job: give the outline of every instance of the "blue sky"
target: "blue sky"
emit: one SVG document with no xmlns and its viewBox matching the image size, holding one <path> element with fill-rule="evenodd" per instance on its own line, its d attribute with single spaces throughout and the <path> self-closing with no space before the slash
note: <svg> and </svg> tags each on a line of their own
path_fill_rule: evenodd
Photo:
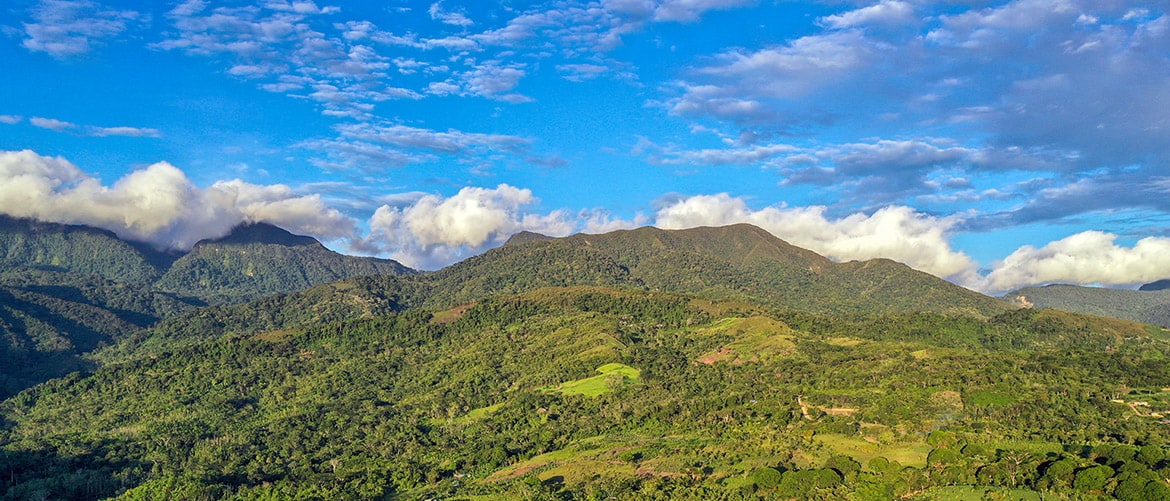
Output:
<svg viewBox="0 0 1170 501">
<path fill-rule="evenodd" d="M 975 289 L 995 293 L 1027 285 L 1061 282 L 1125 287 L 1170 276 L 1170 22 L 1161 3 L 1042 0 L 948 2 L 884 1 L 619 0 L 595 2 L 409 2 L 16 0 L 0 6 L 0 191 L 0 213 L 109 228 L 125 237 L 179 249 L 222 234 L 241 221 L 266 221 L 319 238 L 338 251 L 395 258 L 413 267 L 434 269 L 500 244 L 522 229 L 558 235 L 655 225 L 669 229 L 749 221 L 793 243 L 840 260 L 888 257 Z"/>
</svg>

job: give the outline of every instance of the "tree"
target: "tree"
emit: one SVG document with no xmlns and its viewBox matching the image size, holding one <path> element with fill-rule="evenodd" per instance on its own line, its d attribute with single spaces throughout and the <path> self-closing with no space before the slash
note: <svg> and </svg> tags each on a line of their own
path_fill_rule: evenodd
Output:
<svg viewBox="0 0 1170 501">
<path fill-rule="evenodd" d="M 1103 491 L 1108 480 L 1114 475 L 1115 471 L 1110 467 L 1103 465 L 1098 465 L 1081 470 L 1076 473 L 1073 486 L 1076 490 L 1087 493 Z"/>
</svg>

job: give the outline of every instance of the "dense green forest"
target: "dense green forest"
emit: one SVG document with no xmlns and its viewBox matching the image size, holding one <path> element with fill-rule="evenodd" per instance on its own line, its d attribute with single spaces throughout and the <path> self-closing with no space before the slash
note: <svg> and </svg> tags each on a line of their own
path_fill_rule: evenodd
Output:
<svg viewBox="0 0 1170 501">
<path fill-rule="evenodd" d="M 246 227 L 180 257 L 145 253 L 131 245 L 116 278 L 49 257 L 79 242 L 73 232 L 104 242 L 113 235 L 69 227 L 40 228 L 47 239 L 23 237 L 0 283 L 0 373 L 0 493 L 3 499 L 889 499 L 1170 499 L 1170 332 L 1147 324 L 1049 309 L 1019 309 L 889 261 L 835 263 L 745 225 L 669 232 L 652 228 L 554 239 L 526 233 L 500 248 L 430 274 L 333 267 L 367 275 L 315 285 L 321 244 L 268 226 Z M 300 277 L 278 273 L 285 261 Z"/>
<path fill-rule="evenodd" d="M 327 249 L 312 238 L 295 236 L 268 224 L 243 225 L 221 239 L 202 242 L 186 254 L 162 252 L 145 245 L 123 241 L 111 232 L 82 226 L 45 223 L 0 215 L 0 399 L 37 383 L 95 365 L 85 358 L 96 349 L 112 344 L 155 323 L 203 305 L 240 303 L 277 293 L 294 291 L 348 277 L 413 272 L 393 261 L 340 255 Z"/>
<path fill-rule="evenodd" d="M 548 288 L 440 310 L 418 308 L 366 318 L 223 336 L 162 353 L 128 351 L 122 361 L 26 390 L 2 404 L 0 473 L 8 498 L 245 499 L 518 498 L 541 499 L 756 499 L 760 498 L 883 499 L 912 493 L 927 499 L 974 492 L 1013 496 L 1032 491 L 1053 498 L 1168 499 L 1170 429 L 1158 417 L 1170 407 L 1167 332 L 1146 325 L 1061 312 L 1020 310 L 985 319 L 925 313 L 841 317 L 777 310 L 748 303 L 630 289 Z"/>
</svg>

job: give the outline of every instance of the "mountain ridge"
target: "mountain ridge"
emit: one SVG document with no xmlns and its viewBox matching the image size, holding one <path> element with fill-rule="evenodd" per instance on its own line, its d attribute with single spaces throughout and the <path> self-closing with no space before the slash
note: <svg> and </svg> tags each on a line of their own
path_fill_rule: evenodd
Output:
<svg viewBox="0 0 1170 501">
<path fill-rule="evenodd" d="M 1168 278 L 1145 284 L 1139 287 L 1138 291 L 1156 291 L 1161 290 L 1170 289 L 1170 278 Z"/>
<path fill-rule="evenodd" d="M 1050 308 L 1137 321 L 1170 328 L 1170 289 L 1138 290 L 1115 289 L 1099 287 L 1089 287 L 1061 284 L 1052 284 L 1048 286 L 1023 288 L 1005 295 L 1003 299 L 1022 305 L 1038 308 Z"/>
<path fill-rule="evenodd" d="M 277 227 L 261 223 L 240 225 L 223 237 L 201 241 L 190 251 L 181 255 L 159 251 L 146 244 L 122 240 L 113 232 L 81 225 L 68 225 L 0 215 L 0 398 L 47 379 L 90 366 L 85 359 L 93 350 L 119 341 L 166 318 L 211 303 L 242 303 L 268 295 L 294 291 L 349 277 L 380 273 L 414 273 L 392 260 L 346 256 L 330 251 L 311 237 L 297 236 Z"/>
</svg>

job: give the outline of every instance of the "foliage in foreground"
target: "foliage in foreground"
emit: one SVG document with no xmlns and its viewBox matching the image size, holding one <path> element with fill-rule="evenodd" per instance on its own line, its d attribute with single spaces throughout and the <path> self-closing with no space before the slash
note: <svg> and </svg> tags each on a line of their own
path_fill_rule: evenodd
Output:
<svg viewBox="0 0 1170 501">
<path fill-rule="evenodd" d="M 627 290 L 572 288 L 503 296 L 448 310 L 410 310 L 363 319 L 236 334 L 123 358 L 88 375 L 76 374 L 22 392 L 0 405 L 0 493 L 10 499 L 88 499 L 115 495 L 130 499 L 373 499 L 392 498 L 697 499 L 945 497 L 959 488 L 992 496 L 1029 490 L 1071 499 L 1166 499 L 1168 429 L 1153 413 L 1170 408 L 1166 334 L 1140 325 L 1056 312 L 1018 311 L 983 320 L 927 314 L 843 318 L 771 311 L 751 304 Z M 584 382 L 588 392 L 562 391 Z"/>
</svg>

